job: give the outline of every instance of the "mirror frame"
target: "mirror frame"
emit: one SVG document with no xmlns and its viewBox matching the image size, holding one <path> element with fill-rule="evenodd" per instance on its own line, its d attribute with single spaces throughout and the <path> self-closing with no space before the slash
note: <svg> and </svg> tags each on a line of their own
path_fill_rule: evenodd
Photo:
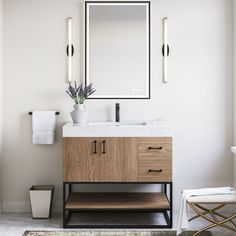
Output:
<svg viewBox="0 0 236 236">
<path fill-rule="evenodd" d="M 99 97 L 96 97 L 96 94 L 92 95 L 87 99 L 150 99 L 151 97 L 151 33 L 150 6 L 150 1 L 85 1 L 85 52 L 85 64 L 84 62 L 85 68 L 84 74 L 85 76 L 85 85 L 87 85 L 91 82 L 88 81 L 87 71 L 89 67 L 88 66 L 88 61 L 87 63 L 88 58 L 87 53 L 88 55 L 88 45 L 87 40 L 89 32 L 88 31 L 89 27 L 87 24 L 88 18 L 87 20 L 88 15 L 87 13 L 90 4 L 94 5 L 95 4 L 125 4 L 146 4 L 148 16 L 147 15 L 148 23 L 147 21 L 148 27 L 147 26 L 148 31 L 147 34 L 148 38 L 147 42 L 148 46 L 147 45 L 148 54 L 147 58 L 148 62 L 148 75 L 146 79 L 148 84 L 147 89 L 146 88 L 147 92 L 143 97 L 136 97 L 131 95 L 131 97 L 127 96 L 121 97 L 109 95 L 99 95 Z"/>
</svg>

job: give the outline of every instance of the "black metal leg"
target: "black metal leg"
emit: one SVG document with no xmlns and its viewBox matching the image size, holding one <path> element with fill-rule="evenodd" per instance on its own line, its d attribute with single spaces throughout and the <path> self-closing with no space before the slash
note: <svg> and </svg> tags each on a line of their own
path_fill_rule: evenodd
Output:
<svg viewBox="0 0 236 236">
<path fill-rule="evenodd" d="M 170 224 L 170 218 L 168 214 L 168 211 L 164 211 L 163 213 L 167 226 L 171 225 Z"/>
<path fill-rule="evenodd" d="M 66 203 L 70 194 L 72 190 L 72 185 L 71 183 L 63 182 L 63 228 L 70 228 L 72 227 L 68 226 L 68 222 L 70 217 L 72 213 L 64 208 L 66 207 Z"/>
<path fill-rule="evenodd" d="M 68 186 L 69 184 L 69 195 L 71 193 L 72 189 L 72 184 L 69 183 Z"/>
<path fill-rule="evenodd" d="M 169 201 L 170 206 L 170 210 L 168 210 L 165 211 L 163 213 L 167 226 L 167 228 L 172 228 L 173 226 L 173 205 L 172 200 L 173 202 L 172 193 L 172 182 L 169 183 L 165 183 L 164 186 L 164 192 L 166 196 Z M 169 185 L 168 191 L 169 195 L 167 195 L 167 184 Z M 169 211 L 169 215 L 168 212 L 168 211 Z"/>
<path fill-rule="evenodd" d="M 66 193 L 66 183 L 63 182 L 63 228 L 65 228 L 66 224 L 66 216 L 65 213 L 66 215 L 65 208 L 65 203 L 66 195 L 65 197 Z"/>
<path fill-rule="evenodd" d="M 167 183 L 163 184 L 165 196 L 167 193 L 167 184 L 165 184 Z"/>
<path fill-rule="evenodd" d="M 66 210 L 65 205 L 66 207 L 66 202 L 68 198 L 70 193 L 71 193 L 71 184 L 63 182 L 63 228 L 68 228 L 68 221 L 70 217 L 71 213 L 71 212 Z M 68 186 L 68 195 L 67 192 L 67 184 Z"/>
<path fill-rule="evenodd" d="M 170 228 L 174 227 L 173 226 L 173 184 L 171 181 L 170 186 Z"/>
<path fill-rule="evenodd" d="M 67 212 L 66 223 L 66 227 L 67 229 L 69 219 L 70 219 L 72 213 L 69 211 Z"/>
</svg>

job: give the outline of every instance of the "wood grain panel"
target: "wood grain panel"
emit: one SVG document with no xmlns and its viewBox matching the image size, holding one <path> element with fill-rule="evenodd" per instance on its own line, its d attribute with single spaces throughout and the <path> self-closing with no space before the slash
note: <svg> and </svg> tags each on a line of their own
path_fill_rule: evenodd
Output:
<svg viewBox="0 0 236 236">
<path fill-rule="evenodd" d="M 98 138 L 65 138 L 63 139 L 64 181 L 73 182 L 119 182 L 138 181 L 138 138 L 104 138 L 100 137 Z M 93 154 L 94 148 L 94 141 L 97 140 L 97 153 Z"/>
<path fill-rule="evenodd" d="M 139 138 L 139 142 L 140 144 L 151 143 L 172 143 L 172 137 L 141 137 Z"/>
<path fill-rule="evenodd" d="M 99 166 L 99 159 L 97 158 L 97 154 L 93 154 L 94 138 L 63 138 L 63 151 L 64 155 L 63 162 L 63 171 L 64 181 L 72 182 L 81 181 L 87 182 L 94 181 L 99 181 L 99 174 L 97 170 Z"/>
<path fill-rule="evenodd" d="M 123 147 L 122 143 L 122 139 L 118 138 L 106 138 L 102 139 L 101 137 L 99 144 L 101 147 L 101 151 L 99 154 L 100 164 L 99 168 L 100 174 L 100 181 L 103 182 L 123 182 L 124 180 L 124 169 L 125 161 Z M 103 144 L 105 149 L 105 154 L 102 153 L 102 149 Z M 105 141 L 104 145 L 103 141 Z"/>
<path fill-rule="evenodd" d="M 153 182 L 157 182 L 161 181 L 166 182 L 172 181 L 172 163 L 170 159 L 169 160 L 164 157 L 165 158 L 158 158 L 158 160 L 152 161 L 154 160 L 144 161 L 140 160 L 139 163 L 139 181 Z M 148 170 L 162 170 L 162 172 L 151 172 Z"/>
<path fill-rule="evenodd" d="M 66 204 L 66 209 L 93 209 L 106 210 L 113 209 L 111 210 L 120 209 L 161 209 L 159 208 L 166 209 L 170 209 L 169 203 L 166 197 L 163 193 L 71 193 L 68 200 Z"/>
<path fill-rule="evenodd" d="M 145 157 L 146 155 L 147 157 L 152 156 L 171 156 L 172 154 L 172 138 L 170 137 L 159 137 L 157 138 L 139 138 L 139 156 L 143 155 L 141 156 Z"/>
<path fill-rule="evenodd" d="M 122 145 L 121 149 L 123 146 L 124 153 L 123 153 L 125 161 L 125 165 L 123 166 L 124 172 L 124 182 L 127 182 L 138 181 L 138 138 L 122 138 Z M 119 158 L 119 155 L 116 156 Z"/>
</svg>

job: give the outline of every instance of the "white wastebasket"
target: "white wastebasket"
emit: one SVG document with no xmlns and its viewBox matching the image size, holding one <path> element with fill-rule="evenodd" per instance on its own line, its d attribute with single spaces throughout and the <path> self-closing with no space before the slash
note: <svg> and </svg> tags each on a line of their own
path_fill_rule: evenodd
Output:
<svg viewBox="0 0 236 236">
<path fill-rule="evenodd" d="M 54 186 L 50 185 L 34 185 L 36 186 L 32 186 L 29 191 L 30 195 L 31 206 L 32 212 L 32 218 L 36 219 L 45 218 L 50 218 L 51 214 L 52 203 L 54 188 Z"/>
</svg>

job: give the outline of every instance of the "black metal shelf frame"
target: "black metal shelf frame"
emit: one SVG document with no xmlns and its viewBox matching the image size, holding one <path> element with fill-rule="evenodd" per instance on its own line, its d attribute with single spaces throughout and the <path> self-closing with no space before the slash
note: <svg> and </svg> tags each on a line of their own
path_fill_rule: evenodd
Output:
<svg viewBox="0 0 236 236">
<path fill-rule="evenodd" d="M 173 224 L 173 186 L 172 182 L 63 182 L 63 228 L 120 228 L 132 228 L 147 229 L 151 229 L 172 228 Z M 72 193 L 72 184 L 157 184 L 162 186 L 162 191 L 166 196 L 168 200 L 170 205 L 170 209 L 161 209 L 163 208 L 153 209 L 111 209 L 107 210 L 95 209 L 66 209 L 66 203 L 70 194 Z M 117 212 L 145 212 L 162 213 L 166 222 L 165 226 L 160 224 L 156 225 L 134 224 L 123 224 L 125 225 L 118 224 L 110 225 L 106 224 L 102 225 L 102 224 L 95 225 L 95 224 L 70 224 L 68 223 L 72 214 L 75 212 L 110 212 L 108 211 Z"/>
</svg>

